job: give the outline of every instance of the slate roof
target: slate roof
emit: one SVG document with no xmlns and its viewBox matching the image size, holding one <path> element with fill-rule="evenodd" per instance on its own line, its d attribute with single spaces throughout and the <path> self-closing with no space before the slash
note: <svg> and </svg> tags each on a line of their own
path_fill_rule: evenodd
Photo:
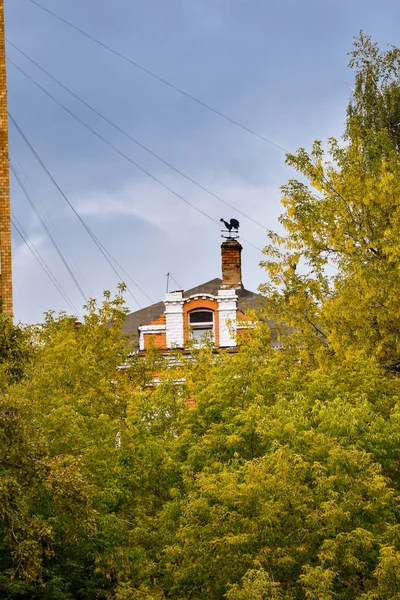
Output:
<svg viewBox="0 0 400 600">
<path fill-rule="evenodd" d="M 129 314 L 125 318 L 122 328 L 122 332 L 130 336 L 135 341 L 138 347 L 139 339 L 138 327 L 142 325 L 147 325 L 159 317 L 164 313 L 165 307 L 164 302 L 160 301 L 152 305 Z M 209 294 L 217 296 L 219 290 L 222 282 L 221 278 L 216 278 L 183 292 L 184 299 L 194 295 Z M 244 312 L 249 309 L 256 309 L 259 305 L 261 296 L 242 287 L 237 290 L 239 300 L 238 309 Z"/>
</svg>

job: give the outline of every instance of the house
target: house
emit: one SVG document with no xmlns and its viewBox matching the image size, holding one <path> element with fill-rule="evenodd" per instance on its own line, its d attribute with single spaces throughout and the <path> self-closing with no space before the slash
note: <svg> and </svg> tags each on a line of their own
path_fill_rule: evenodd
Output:
<svg viewBox="0 0 400 600">
<path fill-rule="evenodd" d="M 121 330 L 135 340 L 137 351 L 145 351 L 150 341 L 167 353 L 174 348 L 185 348 L 206 338 L 211 340 L 216 348 L 224 348 L 235 352 L 241 329 L 247 329 L 250 323 L 244 312 L 249 309 L 256 309 L 259 303 L 260 296 L 244 288 L 242 281 L 241 257 L 242 247 L 235 235 L 230 234 L 221 244 L 222 279 L 216 278 L 188 290 L 180 290 L 168 292 L 164 300 L 127 315 Z"/>
</svg>

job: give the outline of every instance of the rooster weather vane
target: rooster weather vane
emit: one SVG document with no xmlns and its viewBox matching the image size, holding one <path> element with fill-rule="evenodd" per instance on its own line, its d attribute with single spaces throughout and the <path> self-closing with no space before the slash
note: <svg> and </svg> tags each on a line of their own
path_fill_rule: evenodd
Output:
<svg viewBox="0 0 400 600">
<path fill-rule="evenodd" d="M 220 220 L 224 225 L 225 227 L 226 228 L 222 230 L 222 233 L 228 233 L 228 235 L 222 235 L 222 237 L 230 238 L 234 238 L 235 239 L 239 236 L 238 231 L 240 224 L 238 220 L 234 218 L 230 218 L 230 222 L 225 221 L 222 217 Z"/>
</svg>

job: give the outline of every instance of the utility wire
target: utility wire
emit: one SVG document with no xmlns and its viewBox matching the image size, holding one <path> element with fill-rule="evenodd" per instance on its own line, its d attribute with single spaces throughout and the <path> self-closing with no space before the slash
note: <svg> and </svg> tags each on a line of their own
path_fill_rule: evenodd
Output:
<svg viewBox="0 0 400 600">
<path fill-rule="evenodd" d="M 8 44 L 16 50 L 42 72 L 65 90 L 76 99 L 107 123 L 131 141 L 184 178 L 206 193 L 260 227 L 264 230 L 268 228 L 252 217 L 245 213 L 216 194 L 204 186 L 160 156 L 101 113 L 82 98 L 45 69 L 16 45 L 7 38 L 6 39 Z"/>
<path fill-rule="evenodd" d="M 144 290 L 131 276 L 124 268 L 109 252 L 104 246 L 98 238 L 96 238 L 98 242 L 105 252 L 115 264 L 124 274 L 146 297 L 150 302 L 154 303 L 154 299 L 150 296 Z M 127 287 L 127 288 L 129 292 L 129 288 Z"/>
<path fill-rule="evenodd" d="M 174 281 L 176 285 L 177 285 L 179 289 L 183 289 L 182 285 L 181 287 L 180 285 L 172 275 L 169 271 L 166 275 L 167 282 L 166 287 L 166 291 L 168 294 L 169 290 L 169 286 L 170 280 Z"/>
<path fill-rule="evenodd" d="M 18 173 L 31 197 L 35 199 L 35 203 L 43 218 L 52 232 L 54 237 L 63 251 L 65 257 L 68 261 L 77 278 L 85 292 L 86 296 L 91 296 L 89 287 L 82 274 L 78 266 L 69 252 L 67 247 L 63 246 L 62 242 L 58 233 L 55 225 L 52 221 L 52 216 L 48 213 L 46 205 L 42 202 L 41 197 L 38 193 L 20 161 L 18 160 L 18 156 L 14 154 L 10 151 L 10 160 L 13 162 L 14 168 Z"/>
<path fill-rule="evenodd" d="M 174 190 L 136 162 L 110 142 L 69 109 L 42 86 L 13 61 L 8 58 L 7 60 L 19 71 L 37 87 L 41 90 L 57 104 L 67 112 L 71 116 L 103 142 L 117 153 L 165 189 L 210 220 L 219 225 L 219 221 L 192 203 L 183 196 Z M 243 241 L 262 253 L 262 249 L 256 246 L 251 242 L 242 237 L 241 238 Z"/>
<path fill-rule="evenodd" d="M 15 178 L 18 183 L 31 206 L 49 237 L 54 247 L 75 284 L 76 285 L 84 300 L 87 302 L 87 298 L 72 269 L 64 255 L 64 254 L 49 228 L 43 217 L 41 213 L 38 209 L 33 199 L 26 188 L 14 166 L 10 160 L 10 167 L 13 174 Z"/>
<path fill-rule="evenodd" d="M 62 196 L 96 245 L 121 282 L 124 281 L 120 274 L 114 266 L 113 262 L 123 270 L 122 268 L 100 241 L 74 207 L 53 176 L 27 137 L 10 113 L 8 112 L 9 117 L 25 142 L 35 157 L 50 179 Z M 144 290 L 129 276 L 131 280 L 140 291 L 151 301 L 153 301 Z M 128 287 L 127 289 L 137 304 L 141 308 L 140 304 Z"/>
<path fill-rule="evenodd" d="M 62 108 L 82 125 L 116 152 L 132 164 L 174 195 L 214 222 L 218 223 L 218 221 L 191 203 L 186 199 L 149 172 L 120 150 L 90 126 L 86 124 L 83 120 L 64 105 L 42 86 L 37 82 L 21 68 L 8 58 L 7 60 L 33 83 Z"/>
<path fill-rule="evenodd" d="M 58 20 L 81 34 L 92 41 L 124 60 L 145 73 L 191 100 L 245 131 L 271 145 L 288 154 L 292 154 L 292 152 L 286 148 L 254 130 L 248 127 L 242 123 L 232 118 L 186 91 L 153 72 L 137 62 L 111 47 L 94 36 L 85 31 L 46 7 L 36 0 L 28 0 L 32 3 Z M 340 198 L 341 196 L 337 191 L 328 181 L 324 175 L 323 179 Z"/>
<path fill-rule="evenodd" d="M 138 69 L 182 95 L 206 109 L 212 112 L 227 121 L 284 152 L 289 152 L 283 147 L 275 142 L 227 115 L 174 84 L 153 72 L 139 63 L 113 48 L 104 42 L 80 28 L 51 10 L 44 6 L 36 0 L 29 0 L 29 1 L 61 22 L 65 24 L 79 33 Z"/>
<path fill-rule="evenodd" d="M 50 268 L 40 254 L 38 250 L 30 239 L 28 235 L 24 230 L 22 226 L 13 213 L 11 219 L 12 224 L 19 235 L 34 257 L 63 298 L 70 307 L 77 317 L 79 313 L 74 305 Z"/>
<path fill-rule="evenodd" d="M 169 273 L 169 276 L 171 280 L 175 282 L 175 283 L 178 287 L 178 289 L 184 289 L 183 286 L 181 286 L 179 282 L 178 283 L 176 279 L 175 279 L 171 273 Z"/>
<path fill-rule="evenodd" d="M 50 268 L 40 254 L 38 250 L 35 246 L 22 226 L 13 213 L 11 213 L 11 220 L 12 224 L 24 243 L 28 248 L 45 272 L 53 284 L 60 293 L 64 299 L 69 305 L 74 312 L 78 312 L 70 300 L 65 291 Z"/>
<path fill-rule="evenodd" d="M 122 59 L 148 75 L 196 103 L 252 135 L 286 153 L 291 153 L 291 151 L 240 122 L 232 118 L 186 91 L 153 72 L 137 62 L 111 47 L 94 36 L 90 34 L 41 4 L 36 0 L 29 0 L 29 1 L 61 22 L 65 24 L 79 33 Z M 342 197 L 324 176 L 323 179 L 329 186 L 333 192 Z M 262 252 L 262 250 L 243 238 L 240 239 Z"/>
</svg>

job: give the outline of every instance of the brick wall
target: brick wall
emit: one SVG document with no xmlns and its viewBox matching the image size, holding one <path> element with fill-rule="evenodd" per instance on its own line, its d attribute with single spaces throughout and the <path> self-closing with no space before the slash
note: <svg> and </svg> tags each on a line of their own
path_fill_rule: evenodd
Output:
<svg viewBox="0 0 400 600">
<path fill-rule="evenodd" d="M 166 334 L 167 333 L 163 332 L 162 333 L 152 334 L 144 334 L 144 349 L 147 349 L 150 343 L 151 343 L 156 347 L 160 347 L 158 348 L 165 349 L 166 347 Z"/>
<path fill-rule="evenodd" d="M 157 333 L 144 333 L 143 337 L 144 345 L 145 350 L 151 342 L 155 346 L 164 349 L 166 348 L 166 331 L 162 331 Z M 166 321 L 165 314 L 162 314 L 161 316 L 151 322 L 148 326 L 159 325 L 165 325 Z"/>
<path fill-rule="evenodd" d="M 10 193 L 9 176 L 8 153 L 8 128 L 7 105 L 6 70 L 5 51 L 4 7 L 4 0 L 0 0 L 0 246 L 1 260 L 0 287 L 1 309 L 6 313 L 13 313 L 12 294 L 12 260 L 10 210 Z"/>
<path fill-rule="evenodd" d="M 222 270 L 222 283 L 221 288 L 227 289 L 231 288 L 235 289 L 242 285 L 241 258 L 242 245 L 235 239 L 229 238 L 224 241 L 221 246 Z"/>
</svg>

